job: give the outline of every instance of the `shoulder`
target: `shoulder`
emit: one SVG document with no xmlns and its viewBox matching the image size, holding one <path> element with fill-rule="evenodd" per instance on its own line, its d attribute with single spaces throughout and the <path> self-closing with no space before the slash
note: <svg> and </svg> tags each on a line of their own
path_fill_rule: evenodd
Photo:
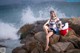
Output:
<svg viewBox="0 0 80 53">
<path fill-rule="evenodd" d="M 56 19 L 59 20 L 61 20 L 57 17 Z"/>
<path fill-rule="evenodd" d="M 63 22 L 58 18 L 57 17 L 57 22 L 59 23 Z"/>
</svg>

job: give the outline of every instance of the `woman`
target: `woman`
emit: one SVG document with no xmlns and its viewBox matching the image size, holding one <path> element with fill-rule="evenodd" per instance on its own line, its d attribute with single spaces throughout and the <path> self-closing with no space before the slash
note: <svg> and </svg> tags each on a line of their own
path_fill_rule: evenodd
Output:
<svg viewBox="0 0 80 53">
<path fill-rule="evenodd" d="M 46 46 L 45 51 L 47 51 L 49 47 L 49 37 L 50 37 L 54 34 L 58 34 L 60 28 L 61 29 L 62 28 L 62 24 L 60 20 L 59 21 L 59 17 L 58 19 L 54 11 L 50 11 L 50 19 L 44 24 L 43 28 L 46 33 Z"/>
</svg>

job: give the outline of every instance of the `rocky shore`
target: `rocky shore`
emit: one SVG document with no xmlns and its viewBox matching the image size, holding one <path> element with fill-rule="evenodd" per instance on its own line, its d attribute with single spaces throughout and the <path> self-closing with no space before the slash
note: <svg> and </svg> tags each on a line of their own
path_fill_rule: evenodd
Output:
<svg viewBox="0 0 80 53">
<path fill-rule="evenodd" d="M 21 36 L 20 38 L 21 42 L 19 43 L 24 44 L 22 46 L 14 48 L 12 52 L 13 53 L 80 53 L 80 23 L 79 25 L 80 21 L 80 18 L 63 18 L 65 19 L 61 19 L 63 23 L 68 22 L 69 23 L 69 27 L 72 28 L 67 35 L 68 36 L 63 36 L 54 34 L 54 35 L 50 37 L 50 45 L 49 43 L 50 46 L 48 51 L 44 52 L 46 41 L 46 36 L 45 38 L 46 35 L 43 29 L 43 25 L 46 21 L 47 20 L 39 21 L 38 21 L 33 24 L 26 24 L 20 28 L 20 31 L 19 29 L 18 34 L 22 35 Z"/>
</svg>

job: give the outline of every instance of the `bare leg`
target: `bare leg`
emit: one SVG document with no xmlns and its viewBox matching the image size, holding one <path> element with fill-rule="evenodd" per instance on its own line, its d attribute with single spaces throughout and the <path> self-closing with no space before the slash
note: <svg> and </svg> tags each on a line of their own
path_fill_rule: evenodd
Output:
<svg viewBox="0 0 80 53">
<path fill-rule="evenodd" d="M 43 27 L 44 30 L 47 36 L 49 29 L 49 28 L 50 27 L 47 26 Z"/>
<path fill-rule="evenodd" d="M 46 36 L 46 46 L 45 51 L 47 51 L 49 47 L 49 36 L 50 38 L 53 34 L 53 32 L 49 32 Z"/>
</svg>

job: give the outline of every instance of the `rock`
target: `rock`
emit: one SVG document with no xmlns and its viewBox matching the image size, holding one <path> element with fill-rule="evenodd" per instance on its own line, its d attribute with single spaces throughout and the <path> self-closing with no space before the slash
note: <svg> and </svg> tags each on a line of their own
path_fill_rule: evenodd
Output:
<svg viewBox="0 0 80 53">
<path fill-rule="evenodd" d="M 38 21 L 32 24 L 26 24 L 20 28 L 20 31 L 19 29 L 18 34 L 21 33 L 21 39 L 25 38 L 28 34 L 33 34 L 33 35 L 38 32 L 41 31 L 43 31 L 43 24 L 48 20 L 41 20 L 43 21 Z M 80 19 L 79 21 L 80 18 L 64 18 L 60 20 L 64 23 L 67 22 L 69 22 L 69 27 L 73 29 L 79 36 L 80 34 L 80 23 L 79 25 Z M 75 27 L 74 28 L 74 26 L 75 26 Z"/>
<path fill-rule="evenodd" d="M 76 36 L 76 34 L 74 30 L 72 29 L 71 29 L 66 36 L 61 36 L 60 41 L 63 42 L 71 42 L 75 47 L 76 48 L 80 48 L 78 44 L 80 40 L 80 38 Z"/>
<path fill-rule="evenodd" d="M 6 46 L 0 45 L 0 47 L 8 47 Z"/>
<path fill-rule="evenodd" d="M 16 47 L 16 48 L 12 50 L 12 53 L 29 53 L 27 51 L 20 47 Z"/>
<path fill-rule="evenodd" d="M 46 37 L 45 32 L 42 31 L 37 33 L 33 36 L 35 37 L 27 37 L 26 40 L 25 45 L 22 46 L 22 48 L 26 50 L 30 53 L 44 53 L 45 46 L 46 42 Z M 54 44 L 54 43 L 58 42 L 59 38 L 59 35 L 54 35 L 50 37 L 50 44 Z M 52 48 L 48 48 L 50 49 L 46 52 L 49 53 L 53 53 L 53 52 Z"/>
<path fill-rule="evenodd" d="M 46 44 L 46 36 L 45 32 L 41 31 L 41 32 L 36 33 L 34 36 L 35 39 L 44 44 Z M 59 39 L 59 35 L 54 34 L 54 36 L 53 34 L 50 38 L 50 44 L 54 44 L 54 43 L 58 42 Z"/>
<path fill-rule="evenodd" d="M 15 48 L 12 52 L 13 53 L 58 53 L 62 52 L 66 53 L 70 52 L 68 53 L 72 52 L 71 53 L 80 51 L 75 49 L 75 50 L 72 49 L 76 48 L 80 48 L 80 38 L 77 37 L 77 33 L 79 36 L 80 32 L 79 34 L 80 29 L 79 31 L 80 27 L 80 25 L 78 24 L 76 24 L 77 22 L 75 24 L 75 19 L 73 23 L 73 21 L 70 21 L 70 20 L 72 20 L 74 19 L 64 19 L 66 18 L 62 19 L 62 21 L 66 22 L 69 20 L 69 23 L 69 26 L 74 30 L 70 30 L 68 34 L 66 35 L 68 36 L 63 36 L 59 37 L 61 36 L 55 34 L 50 37 L 50 42 L 49 46 L 50 46 L 48 50 L 49 51 L 44 52 L 45 47 L 46 43 L 46 35 L 44 31 L 43 30 L 43 24 L 47 21 L 38 21 L 32 24 L 27 24 L 21 27 L 19 31 L 17 32 L 22 34 L 20 34 L 21 36 L 21 43 L 25 44 L 24 45 L 20 47 Z M 77 30 L 76 28 L 77 26 Z M 61 42 L 58 42 L 59 41 Z"/>
<path fill-rule="evenodd" d="M 66 51 L 70 49 L 74 49 L 74 45 L 72 43 L 68 42 L 59 42 L 57 43 L 52 45 L 53 50 L 57 51 L 58 52 L 62 52 Z"/>
<path fill-rule="evenodd" d="M 30 52 L 33 53 L 39 53 L 38 49 L 36 48 L 35 48 Z"/>
<path fill-rule="evenodd" d="M 60 53 L 54 50 L 50 47 L 49 47 L 48 51 L 44 52 L 47 53 Z"/>
<path fill-rule="evenodd" d="M 45 49 L 46 40 L 46 36 L 45 32 L 42 31 L 37 33 L 34 35 L 34 37 L 38 42 L 40 44 L 36 44 L 40 46 L 36 47 L 40 50 L 38 51 L 43 51 L 41 52 L 39 53 L 43 53 L 44 48 Z M 50 44 L 48 45 L 50 45 L 57 43 L 59 39 L 59 35 L 54 34 L 54 35 L 50 37 Z M 45 53 L 54 53 L 52 52 L 57 53 L 59 52 L 57 52 L 52 50 L 51 46 L 50 46 L 49 50 Z"/>
<path fill-rule="evenodd" d="M 46 36 L 45 32 L 41 31 L 41 32 L 36 33 L 34 36 L 35 39 L 41 43 L 45 44 L 46 42 Z"/>
<path fill-rule="evenodd" d="M 30 35 L 34 35 L 34 32 L 31 30 L 34 28 L 34 24 L 25 24 L 25 25 L 21 27 L 19 31 L 18 30 L 17 34 L 20 34 L 20 39 L 22 39 L 26 38 L 26 36 Z"/>
<path fill-rule="evenodd" d="M 80 23 L 79 25 L 80 21 L 80 18 L 73 18 L 69 19 L 70 23 L 70 27 L 79 35 L 80 35 Z"/>
<path fill-rule="evenodd" d="M 27 42 L 28 42 L 33 39 L 35 41 L 34 37 L 29 34 L 25 37 L 25 38 L 20 41 L 21 44 L 23 44 Z"/>
<path fill-rule="evenodd" d="M 64 18 L 60 20 L 64 23 L 67 22 L 69 23 L 69 27 L 73 29 L 76 33 L 76 34 L 80 35 L 80 23 L 79 25 L 80 21 L 80 18 Z"/>
<path fill-rule="evenodd" d="M 44 45 L 38 42 L 36 46 L 37 50 L 38 48 L 39 53 L 44 53 Z"/>
<path fill-rule="evenodd" d="M 35 32 L 33 33 L 36 33 L 40 31 L 43 31 L 43 26 L 45 22 L 43 21 L 38 21 L 34 23 L 35 27 L 31 30 Z"/>
<path fill-rule="evenodd" d="M 37 43 L 35 39 L 33 38 L 35 37 L 30 37 L 29 39 L 28 37 L 25 43 L 26 44 L 21 47 L 29 51 L 33 50 L 36 46 Z"/>
<path fill-rule="evenodd" d="M 58 35 L 54 34 L 54 35 L 50 37 L 50 45 L 54 44 L 58 42 L 60 38 L 60 35 Z"/>
<path fill-rule="evenodd" d="M 44 47 L 41 43 L 37 42 L 38 43 L 34 42 L 32 42 L 28 45 L 25 45 L 21 47 L 23 48 L 29 52 L 30 53 L 43 53 L 44 52 L 43 49 Z"/>
<path fill-rule="evenodd" d="M 69 30 L 68 34 L 65 36 L 63 36 L 61 35 L 60 41 L 68 41 L 74 39 L 72 40 L 77 39 L 79 38 L 77 37 L 75 32 L 72 28 L 71 30 Z"/>
<path fill-rule="evenodd" d="M 70 49 L 72 50 L 69 50 L 65 53 L 80 53 L 80 49 Z"/>
<path fill-rule="evenodd" d="M 75 42 L 77 43 L 77 48 L 80 49 L 80 41 Z"/>
</svg>

